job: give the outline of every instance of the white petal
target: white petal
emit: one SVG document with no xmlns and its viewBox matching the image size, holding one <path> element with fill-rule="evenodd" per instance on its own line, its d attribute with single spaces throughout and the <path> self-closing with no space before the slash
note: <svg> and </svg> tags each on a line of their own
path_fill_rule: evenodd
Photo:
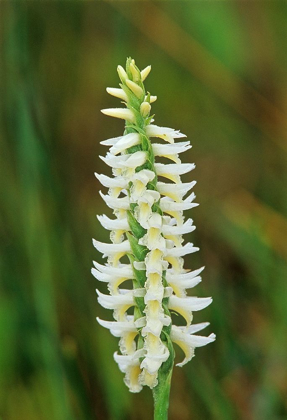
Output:
<svg viewBox="0 0 287 420">
<path fill-rule="evenodd" d="M 142 170 L 134 174 L 132 178 L 133 181 L 137 180 L 141 182 L 145 185 L 147 185 L 147 183 L 153 180 L 155 176 L 155 174 L 153 171 L 145 169 Z"/>
<path fill-rule="evenodd" d="M 193 253 L 198 251 L 199 249 L 198 247 L 194 247 L 192 243 L 188 243 L 181 247 L 175 247 L 167 250 L 166 255 L 166 257 L 181 257 L 188 254 Z"/>
<path fill-rule="evenodd" d="M 119 177 L 111 178 L 105 175 L 95 173 L 96 178 L 99 180 L 102 185 L 108 188 L 127 188 L 128 186 L 128 180 L 124 179 L 123 177 Z"/>
<path fill-rule="evenodd" d="M 109 329 L 112 335 L 116 337 L 120 337 L 124 335 L 126 333 L 133 332 L 137 332 L 137 328 L 135 327 L 135 323 L 132 321 L 122 321 L 124 322 L 116 321 L 109 321 L 101 320 L 100 318 L 96 318 L 99 324 L 105 328 Z"/>
<path fill-rule="evenodd" d="M 176 175 L 181 175 L 185 174 L 189 172 L 195 168 L 194 164 L 185 163 L 177 164 L 167 164 L 155 163 L 156 174 L 161 175 L 167 174 Z"/>
<path fill-rule="evenodd" d="M 208 322 L 203 322 L 205 323 L 192 324 L 188 327 L 176 327 L 181 329 L 189 334 L 193 334 L 204 329 L 211 324 Z"/>
<path fill-rule="evenodd" d="M 133 306 L 134 304 L 133 294 L 132 291 L 128 291 L 127 293 L 114 295 L 112 296 L 103 294 L 97 290 L 96 291 L 98 295 L 98 301 L 100 305 L 106 309 L 116 309 L 120 307 L 127 305 Z"/>
<path fill-rule="evenodd" d="M 170 279 L 167 281 L 173 281 L 177 278 L 180 280 L 189 280 L 193 278 L 198 276 L 204 269 L 206 267 L 202 267 L 193 271 L 182 273 L 178 273 L 174 272 L 171 269 L 167 270 L 167 279 Z"/>
<path fill-rule="evenodd" d="M 179 287 L 180 290 L 183 290 L 195 287 L 197 285 L 202 281 L 202 277 L 198 276 L 191 279 L 187 279 L 181 280 L 180 279 L 175 277 L 176 278 L 172 281 L 171 279 L 169 282 L 172 286 L 173 287 Z"/>
<path fill-rule="evenodd" d="M 142 170 L 134 173 L 131 178 L 132 183 L 133 183 L 130 190 L 130 197 L 132 201 L 132 202 L 137 203 L 139 198 L 146 192 L 146 185 L 155 177 L 155 173 L 152 171 L 145 169 Z"/>
<path fill-rule="evenodd" d="M 214 341 L 215 341 L 216 337 L 214 333 L 213 333 L 208 336 L 209 337 L 194 335 L 190 335 L 190 344 L 194 347 L 201 347 L 206 345 Z"/>
<path fill-rule="evenodd" d="M 149 137 L 159 137 L 165 140 L 167 137 L 178 138 L 185 137 L 187 136 L 181 133 L 180 132 L 180 131 L 165 127 L 158 127 L 160 126 L 149 124 L 146 128 L 146 132 Z"/>
<path fill-rule="evenodd" d="M 188 333 L 191 334 L 195 333 L 196 332 L 200 331 L 204 329 L 211 324 L 209 322 L 205 322 L 203 323 L 193 324 L 188 327 Z"/>
<path fill-rule="evenodd" d="M 126 210 L 130 209 L 130 204 L 129 197 L 117 198 L 112 197 L 109 195 L 104 195 L 100 190 L 99 193 L 109 208 L 114 209 L 122 209 Z"/>
<path fill-rule="evenodd" d="M 110 150 L 111 153 L 115 155 L 116 155 L 133 146 L 137 145 L 141 143 L 141 138 L 139 134 L 137 133 L 132 133 L 128 134 L 119 139 L 119 140 Z"/>
<path fill-rule="evenodd" d="M 146 234 L 139 240 L 139 244 L 147 247 L 149 250 L 158 249 L 164 252 L 166 248 L 166 241 L 161 234 L 160 229 L 154 228 L 149 228 L 147 234 Z"/>
<path fill-rule="evenodd" d="M 173 291 L 171 287 L 165 287 L 164 290 L 164 297 L 170 297 L 172 295 Z"/>
<path fill-rule="evenodd" d="M 174 308 L 182 308 L 183 310 L 190 311 L 198 311 L 205 308 L 211 304 L 212 302 L 212 298 L 210 297 L 205 298 L 191 297 L 185 297 L 181 298 L 174 295 L 172 295 L 169 299 L 169 308 L 173 309 Z"/>
<path fill-rule="evenodd" d="M 162 251 L 161 251 L 157 249 L 151 251 L 146 255 L 145 262 L 147 274 L 156 273 L 162 275 L 162 272 L 166 269 L 168 265 L 167 261 L 163 261 L 163 255 Z"/>
<path fill-rule="evenodd" d="M 108 230 L 114 230 L 118 229 L 121 230 L 128 231 L 130 230 L 129 225 L 127 219 L 110 219 L 105 215 L 101 215 L 103 216 L 98 215 L 97 217 L 99 221 L 104 228 Z"/>
<path fill-rule="evenodd" d="M 99 156 L 101 160 L 102 160 L 110 167 L 119 169 L 122 168 L 123 162 L 127 159 L 127 155 L 114 156 L 109 153 L 107 153 L 106 157 L 100 156 Z"/>
<path fill-rule="evenodd" d="M 147 227 L 148 229 L 148 221 L 150 217 L 152 214 L 152 208 L 153 204 L 159 200 L 160 194 L 156 191 L 150 190 L 146 190 L 146 191 L 143 195 L 139 197 L 137 201 L 138 205 L 135 209 L 135 216 L 140 225 L 146 229 Z"/>
<path fill-rule="evenodd" d="M 104 158 L 103 156 L 99 156 L 101 160 L 102 160 L 109 166 L 113 168 L 120 169 L 124 167 L 125 167 L 125 163 L 130 156 L 133 156 L 131 155 L 125 155 L 115 156 L 108 152 L 106 156 Z"/>
<path fill-rule="evenodd" d="M 157 184 L 157 188 L 158 190 L 161 194 L 170 193 L 176 193 L 181 195 L 185 195 L 196 183 L 196 181 L 191 181 L 193 182 L 185 183 L 181 183 L 179 184 L 158 182 Z"/>
<path fill-rule="evenodd" d="M 193 191 L 184 201 L 184 203 L 191 203 L 196 197 L 196 196 Z"/>
<path fill-rule="evenodd" d="M 91 271 L 92 275 L 98 280 L 104 282 L 110 282 L 112 278 L 110 275 L 103 273 L 102 273 L 94 268 L 92 268 Z"/>
<path fill-rule="evenodd" d="M 142 330 L 142 336 L 145 336 L 144 337 L 149 333 L 159 337 L 162 331 L 163 326 L 168 326 L 171 322 L 171 318 L 166 315 L 164 315 L 163 311 L 159 313 L 157 317 L 153 317 L 149 316 L 148 308 L 148 304 L 147 307 L 147 321 L 146 325 Z"/>
<path fill-rule="evenodd" d="M 134 263 L 133 264 L 135 269 L 138 270 L 146 270 L 146 267 L 144 262 L 140 261 L 141 262 L 134 261 Z"/>
<path fill-rule="evenodd" d="M 132 279 L 134 278 L 132 266 L 129 264 L 119 264 L 119 266 L 115 267 L 108 265 L 102 265 L 94 261 L 93 262 L 93 263 L 96 268 L 103 273 L 113 276 L 120 277 L 125 277 L 128 279 Z"/>
<path fill-rule="evenodd" d="M 172 287 L 174 291 L 174 292 L 178 297 L 182 297 L 186 296 L 186 289 L 189 289 L 194 287 L 199 284 L 202 280 L 201 277 L 197 276 L 199 277 L 194 277 L 194 278 L 188 281 L 182 281 L 178 280 L 169 283 Z"/>
<path fill-rule="evenodd" d="M 188 210 L 199 205 L 196 203 L 192 203 L 189 201 L 195 198 L 195 196 L 193 192 L 187 199 L 182 202 L 178 203 L 173 201 L 167 197 L 162 198 L 160 201 L 160 207 L 163 211 L 167 212 L 180 211 Z"/>
<path fill-rule="evenodd" d="M 123 136 L 119 136 L 117 137 L 111 138 L 100 142 L 101 145 L 109 146 L 113 146 L 114 145 L 121 139 L 122 139 Z"/>
<path fill-rule="evenodd" d="M 158 372 L 154 373 L 155 374 L 150 374 L 146 369 L 142 369 L 139 379 L 141 384 L 144 385 L 148 386 L 151 390 L 152 389 L 158 385 Z"/>
<path fill-rule="evenodd" d="M 146 203 L 152 206 L 152 205 L 160 199 L 160 195 L 158 191 L 152 190 L 146 190 L 146 191 L 143 196 L 140 197 L 138 202 L 141 203 Z"/>
<path fill-rule="evenodd" d="M 163 220 L 162 216 L 158 213 L 152 213 L 152 214 L 148 220 L 147 222 L 149 227 L 154 228 L 156 228 L 161 229 L 162 227 Z"/>
<path fill-rule="evenodd" d="M 140 377 L 141 371 L 139 366 L 140 364 L 140 359 L 144 354 L 144 349 L 140 349 L 127 355 L 118 355 L 116 352 L 114 355 L 114 360 L 118 363 L 120 370 L 126 374 L 124 381 L 127 386 L 131 392 L 136 393 L 140 392 L 142 388 L 142 384 L 140 382 Z"/>
<path fill-rule="evenodd" d="M 136 297 L 144 297 L 146 293 L 146 289 L 144 288 L 135 288 L 137 289 L 133 289 L 133 295 Z"/>
<path fill-rule="evenodd" d="M 125 162 L 124 166 L 122 167 L 135 168 L 144 164 L 147 158 L 146 152 L 140 151 L 138 151 L 130 155 L 128 155 L 129 157 Z"/>
<path fill-rule="evenodd" d="M 124 373 L 125 373 L 130 366 L 133 366 L 139 364 L 139 359 L 144 356 L 145 351 L 142 347 L 142 349 L 135 351 L 133 354 L 129 355 L 120 355 L 116 353 L 114 353 L 114 359 L 119 365 L 120 370 Z"/>
<path fill-rule="evenodd" d="M 96 249 L 100 252 L 107 255 L 110 255 L 121 252 L 131 252 L 131 250 L 130 245 L 128 240 L 122 242 L 118 244 L 107 243 L 103 243 L 93 239 L 93 244 Z"/>
<path fill-rule="evenodd" d="M 139 151 L 132 154 L 130 154 L 115 156 L 110 153 L 107 153 L 106 157 L 99 156 L 107 165 L 113 168 L 119 169 L 124 168 L 135 168 L 138 166 L 142 165 L 146 160 L 146 152 L 140 151 Z"/>
<path fill-rule="evenodd" d="M 130 276 L 125 275 L 125 273 L 120 270 L 115 274 L 104 273 L 92 267 L 91 271 L 93 276 L 100 281 L 108 283 L 110 283 L 109 287 L 111 291 L 111 294 L 116 294 L 116 290 L 119 285 L 126 280 L 129 280 L 134 278 L 133 274 Z M 134 290 L 138 290 L 140 289 L 136 289 Z"/>
<path fill-rule="evenodd" d="M 164 236 L 171 235 L 182 235 L 193 231 L 197 228 L 193 225 L 193 221 L 192 219 L 188 219 L 183 225 L 179 226 L 163 225 L 162 228 L 162 232 Z"/>
<path fill-rule="evenodd" d="M 142 328 L 146 323 L 146 317 L 144 316 L 145 317 L 137 318 L 134 322 L 134 323 L 137 329 L 138 328 Z"/>
<path fill-rule="evenodd" d="M 182 362 L 177 364 L 177 366 L 182 366 L 188 362 L 192 358 L 194 354 L 194 348 L 203 346 L 212 342 L 216 339 L 215 334 L 211 334 L 207 337 L 198 336 L 189 334 L 180 327 L 172 326 L 171 337 L 172 341 L 179 345 L 185 353 L 185 358 Z"/>
<path fill-rule="evenodd" d="M 141 363 L 141 368 L 145 368 L 148 372 L 152 374 L 156 373 L 164 361 L 168 359 L 169 355 L 169 351 L 167 347 L 163 344 L 160 338 L 152 334 L 148 334 L 145 341 L 144 348 L 146 349 L 146 353 L 145 357 Z"/>
<path fill-rule="evenodd" d="M 153 143 L 152 146 L 153 151 L 155 156 L 165 156 L 182 153 L 188 150 L 192 147 L 189 142 L 178 142 L 180 143 L 166 144 L 161 144 Z"/>
<path fill-rule="evenodd" d="M 165 290 L 164 286 L 162 284 L 158 284 L 157 287 L 148 287 L 147 285 L 145 286 L 149 289 L 146 292 L 145 298 L 144 300 L 146 304 L 151 301 L 158 301 L 161 305 L 162 300 L 164 296 Z"/>
</svg>

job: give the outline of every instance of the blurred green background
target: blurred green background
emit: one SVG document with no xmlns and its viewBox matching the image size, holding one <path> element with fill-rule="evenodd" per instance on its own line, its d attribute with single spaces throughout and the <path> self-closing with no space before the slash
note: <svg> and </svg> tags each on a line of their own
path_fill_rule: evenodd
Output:
<svg viewBox="0 0 287 420">
<path fill-rule="evenodd" d="M 213 296 L 214 302 L 209 308 L 195 315 L 195 322 L 211 321 L 208 333 L 216 332 L 217 342 L 196 351 L 196 357 L 187 366 L 174 370 L 170 407 L 170 420 L 287 419 L 287 218 L 287 152 L 287 2 L 148 2 L 5 2 L 0 5 L 1 39 L 1 140 L 0 167 L 1 179 L 0 420 L 9 420 L 152 419 L 152 398 L 149 388 L 134 396 L 123 384 L 123 377 L 112 357 L 119 341 L 96 323 L 96 316 L 111 320 L 111 313 L 97 304 L 95 288 L 106 289 L 89 274 L 93 258 L 101 262 L 100 254 L 92 247 L 91 237 L 108 242 L 108 233 L 102 230 L 95 216 L 108 211 L 98 193 L 100 186 L 92 173 L 96 171 L 111 174 L 98 156 L 107 152 L 100 140 L 123 134 L 123 122 L 110 119 L 100 113 L 101 108 L 118 106 L 118 101 L 105 93 L 105 86 L 118 86 L 116 67 L 132 55 L 140 69 L 151 64 L 152 71 L 146 83 L 147 89 L 159 99 L 153 106 L 157 124 L 179 129 L 187 135 L 194 147 L 183 158 L 185 162 L 195 162 L 198 168 L 190 175 L 199 181 L 195 189 L 200 206 L 186 215 L 194 219 L 198 229 L 187 238 L 200 247 L 201 251 L 191 257 L 191 268 L 206 266 L 202 284 L 194 291 L 200 296 Z"/>
</svg>

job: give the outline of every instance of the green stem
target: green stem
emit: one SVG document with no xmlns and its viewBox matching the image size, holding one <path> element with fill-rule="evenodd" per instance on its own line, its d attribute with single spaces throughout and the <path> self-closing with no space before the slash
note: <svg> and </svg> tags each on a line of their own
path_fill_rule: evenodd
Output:
<svg viewBox="0 0 287 420">
<path fill-rule="evenodd" d="M 153 389 L 154 407 L 154 420 L 167 420 L 168 418 L 169 397 L 170 391 L 172 372 L 172 368 L 168 374 L 159 372 L 158 377 L 158 385 Z"/>
</svg>

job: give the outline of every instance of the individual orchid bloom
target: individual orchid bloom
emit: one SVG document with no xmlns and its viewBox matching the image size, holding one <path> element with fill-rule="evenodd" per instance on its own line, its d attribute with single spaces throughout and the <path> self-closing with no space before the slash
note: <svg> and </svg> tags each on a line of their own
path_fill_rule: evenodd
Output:
<svg viewBox="0 0 287 420">
<path fill-rule="evenodd" d="M 120 88 L 107 88 L 108 93 L 124 102 L 126 108 L 112 108 L 101 111 L 106 115 L 125 120 L 124 135 L 102 141 L 101 145 L 111 147 L 105 157 L 99 156 L 110 168 L 113 176 L 95 173 L 99 182 L 108 189 L 107 193 L 100 192 L 101 197 L 113 212 L 114 219 L 104 215 L 98 216 L 99 223 L 110 232 L 111 243 L 103 243 L 93 239 L 94 247 L 109 260 L 104 265 L 94 262 L 92 273 L 96 279 L 107 284 L 110 295 L 98 292 L 98 302 L 105 308 L 113 310 L 115 321 L 106 321 L 98 319 L 99 323 L 120 339 L 120 354 L 115 353 L 114 358 L 125 375 L 125 381 L 131 392 L 139 392 L 145 384 L 155 391 L 169 386 L 174 359 L 173 342 L 182 348 L 186 356 L 178 366 L 185 364 L 193 357 L 195 348 L 205 345 L 215 340 L 214 333 L 205 338 L 194 334 L 210 324 L 192 324 L 193 312 L 203 309 L 213 301 L 210 297 L 202 298 L 189 295 L 190 290 L 201 281 L 201 273 L 204 267 L 192 271 L 185 269 L 183 257 L 199 250 L 191 242 L 184 243 L 183 235 L 193 232 L 195 228 L 192 219 L 185 220 L 183 212 L 198 205 L 195 201 L 195 194 L 191 191 L 196 182 L 182 182 L 181 177 L 194 169 L 195 165 L 191 163 L 182 163 L 179 156 L 191 148 L 189 141 L 175 141 L 186 136 L 177 130 L 152 124 L 151 105 L 157 98 L 146 92 L 143 82 L 151 70 L 150 65 L 140 72 L 133 59 L 128 58 L 125 69 L 118 65 L 118 73 L 121 81 Z M 185 322 L 185 326 L 176 326 L 170 312 L 176 312 Z M 170 163 L 155 160 L 163 158 L 168 159 Z M 121 261 L 128 256 L 129 263 Z"/>
</svg>

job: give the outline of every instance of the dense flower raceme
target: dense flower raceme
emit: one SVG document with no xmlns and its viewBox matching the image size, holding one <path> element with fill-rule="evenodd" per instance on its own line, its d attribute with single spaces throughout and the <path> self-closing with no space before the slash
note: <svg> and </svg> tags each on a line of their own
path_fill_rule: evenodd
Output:
<svg viewBox="0 0 287 420">
<path fill-rule="evenodd" d="M 188 141 L 174 141 L 187 136 L 170 128 L 155 126 L 150 116 L 151 104 L 157 98 L 145 92 L 143 82 L 150 71 L 150 65 L 140 72 L 133 60 L 127 59 L 126 71 L 118 65 L 118 73 L 121 81 L 120 88 L 107 88 L 108 93 L 122 100 L 126 107 L 101 110 L 106 115 L 122 119 L 126 122 L 124 135 L 104 141 L 100 144 L 110 146 L 109 153 L 101 159 L 112 169 L 113 177 L 95 173 L 102 186 L 109 188 L 107 194 L 99 193 L 108 206 L 113 210 L 116 219 L 110 219 L 106 215 L 98 216 L 101 225 L 110 232 L 111 243 L 102 243 L 93 239 L 94 247 L 109 259 L 105 266 L 94 261 L 93 275 L 100 281 L 107 283 L 110 294 L 106 295 L 98 291 L 98 301 L 105 308 L 113 310 L 115 321 L 97 320 L 103 327 L 108 328 L 113 335 L 120 338 L 120 354 L 115 353 L 114 357 L 121 371 L 125 373 L 125 382 L 132 392 L 139 392 L 144 384 L 152 388 L 157 385 L 159 368 L 165 363 L 172 365 L 174 354 L 172 342 L 180 346 L 185 354 L 185 359 L 177 366 L 182 366 L 193 357 L 195 347 L 203 346 L 215 340 L 215 334 L 210 334 L 207 338 L 194 334 L 209 325 L 208 323 L 192 324 L 192 313 L 208 306 L 213 299 L 188 296 L 186 290 L 194 288 L 201 280 L 200 274 L 203 268 L 192 271 L 183 268 L 183 257 L 199 250 L 191 243 L 183 244 L 183 234 L 192 232 L 195 228 L 191 219 L 184 221 L 183 212 L 196 206 L 194 193 L 188 194 L 196 182 L 182 183 L 180 176 L 194 169 L 194 164 L 182 163 L 178 155 L 191 147 Z M 170 311 L 180 314 L 185 320 L 186 326 L 177 326 L 172 323 Z M 155 163 L 155 157 L 168 159 L 171 163 Z M 128 279 L 133 287 L 127 288 L 119 287 L 123 284 L 129 284 Z M 159 138 L 158 142 L 151 143 L 150 138 Z M 125 256 L 129 257 L 123 264 L 120 260 Z M 168 182 L 158 181 L 158 177 L 162 178 Z"/>
</svg>

